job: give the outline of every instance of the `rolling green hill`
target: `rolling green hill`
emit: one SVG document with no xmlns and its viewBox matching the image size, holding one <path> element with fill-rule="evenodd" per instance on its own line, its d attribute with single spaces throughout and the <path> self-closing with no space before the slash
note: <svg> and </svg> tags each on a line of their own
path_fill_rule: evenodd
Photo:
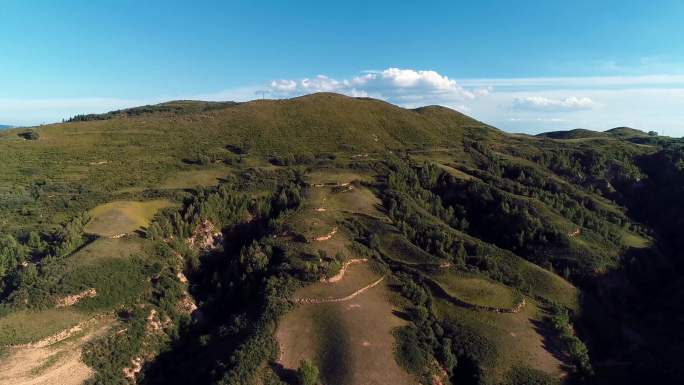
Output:
<svg viewBox="0 0 684 385">
<path fill-rule="evenodd" d="M 643 131 L 635 129 L 628 127 L 618 127 L 605 131 L 611 135 L 622 138 L 644 137 L 648 137 L 650 135 Z"/>
<path fill-rule="evenodd" d="M 300 159 L 338 153 L 357 154 L 414 148 L 460 145 L 465 135 L 472 138 L 501 135 L 498 131 L 454 111 L 433 107 L 416 110 L 406 110 L 381 101 L 357 99 L 331 94 L 318 94 L 290 100 L 262 100 L 239 104 L 232 103 L 176 102 L 126 111 L 152 111 L 131 115 L 120 113 L 104 114 L 108 119 L 49 125 L 38 128 L 39 140 L 27 141 L 19 137 L 21 130 L 11 130 L 0 133 L 0 199 L 7 205 L 26 214 L 1 222 L 0 229 L 10 227 L 35 227 L 37 220 L 47 225 L 62 221 L 64 208 L 72 212 L 92 208 L 94 201 L 83 202 L 93 196 L 99 204 L 111 200 L 112 193 L 123 191 L 137 191 L 157 186 L 180 171 L 199 169 L 202 163 L 213 164 L 239 161 L 243 152 L 249 153 L 252 159 L 291 158 L 296 153 Z M 50 199 L 34 199 L 30 194 L 42 194 Z M 75 189 L 89 191 L 86 196 Z"/>
<path fill-rule="evenodd" d="M 553 139 L 571 139 L 594 138 L 600 138 L 609 136 L 607 133 L 594 131 L 583 129 L 572 129 L 574 130 L 563 131 L 559 131 L 547 132 L 536 135 L 539 137 L 545 137 Z"/>
<path fill-rule="evenodd" d="M 677 325 L 684 298 L 679 230 L 684 213 L 679 193 L 684 185 L 681 142 L 622 127 L 602 133 L 582 129 L 531 136 L 509 134 L 438 105 L 408 110 L 378 100 L 323 93 L 285 100 L 259 100 L 245 103 L 177 101 L 95 115 L 79 115 L 64 123 L 37 127 L 29 141 L 24 128 L 0 131 L 0 366 L 10 373 L 42 372 L 46 376 L 60 356 L 94 369 L 92 383 L 195 384 L 294 384 L 302 359 L 318 367 L 323 384 L 373 383 L 388 378 L 397 383 L 492 384 L 624 383 L 635 380 L 670 384 L 684 375 L 678 362 L 684 345 Z M 95 317 L 108 327 L 91 333 L 84 325 Z M 29 350 L 53 358 L 35 362 L 21 359 Z M 83 339 L 74 344 L 73 333 L 82 333 Z M 58 356 L 43 349 L 64 349 Z"/>
<path fill-rule="evenodd" d="M 600 132 L 583 129 L 576 129 L 565 131 L 557 131 L 547 132 L 536 135 L 538 137 L 566 140 L 569 139 L 611 138 L 628 139 L 641 139 L 656 136 L 649 133 L 628 127 L 615 127 L 604 132 Z"/>
</svg>

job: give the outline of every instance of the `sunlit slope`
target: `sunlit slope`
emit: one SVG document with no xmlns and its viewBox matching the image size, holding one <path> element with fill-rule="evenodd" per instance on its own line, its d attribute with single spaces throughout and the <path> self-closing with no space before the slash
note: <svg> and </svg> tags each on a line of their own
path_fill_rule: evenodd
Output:
<svg viewBox="0 0 684 385">
<path fill-rule="evenodd" d="M 333 94 L 317 94 L 288 100 L 261 100 L 238 104 L 208 104 L 204 102 L 177 102 L 135 109 L 136 114 L 118 113 L 102 115 L 101 119 L 48 125 L 34 128 L 39 135 L 38 140 L 26 140 L 18 135 L 27 129 L 0 132 L 0 210 L 10 210 L 13 218 L 0 223 L 0 227 L 17 225 L 32 226 L 42 223 L 46 226 L 66 219 L 65 211 L 74 213 L 90 209 L 100 203 L 111 201 L 114 193 L 139 193 L 148 188 L 193 187 L 197 182 L 186 177 L 199 173 L 210 174 L 217 179 L 229 173 L 220 167 L 226 163 L 238 163 L 248 154 L 250 162 L 294 155 L 314 157 L 329 154 L 360 156 L 373 152 L 441 146 L 461 146 L 464 136 L 501 135 L 499 131 L 455 111 L 440 107 L 430 107 L 414 110 L 404 109 L 379 100 L 354 98 Z"/>
</svg>

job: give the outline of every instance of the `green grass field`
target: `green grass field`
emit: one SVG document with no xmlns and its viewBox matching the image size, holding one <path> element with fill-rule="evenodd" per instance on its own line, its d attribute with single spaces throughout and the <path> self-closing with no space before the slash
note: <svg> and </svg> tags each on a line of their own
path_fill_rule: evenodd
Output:
<svg viewBox="0 0 684 385">
<path fill-rule="evenodd" d="M 338 298 L 345 297 L 366 286 L 378 280 L 381 277 L 371 271 L 367 264 L 360 263 L 350 265 L 347 269 L 343 279 L 335 283 L 314 283 L 303 288 L 298 291 L 295 298 L 310 298 L 315 299 Z"/>
<path fill-rule="evenodd" d="M 312 184 L 341 184 L 350 183 L 354 181 L 370 181 L 373 179 L 373 175 L 367 172 L 344 169 L 335 169 L 329 168 L 327 169 L 317 169 L 312 171 L 307 174 L 307 181 Z"/>
<path fill-rule="evenodd" d="M 195 170 L 186 170 L 173 173 L 164 180 L 159 186 L 161 189 L 183 189 L 194 188 L 199 186 L 206 187 L 218 185 L 221 180 L 224 179 L 233 172 L 234 168 L 223 166 L 214 168 Z"/>
<path fill-rule="evenodd" d="M 621 228 L 622 242 L 625 246 L 636 248 L 646 248 L 652 245 L 652 240 L 640 235 L 633 232 L 628 231 Z"/>
<path fill-rule="evenodd" d="M 144 202 L 120 201 L 107 203 L 96 207 L 90 211 L 91 221 L 85 226 L 85 233 L 93 234 L 104 237 L 114 237 L 129 233 L 147 226 L 152 218 L 158 210 L 173 206 L 171 202 L 167 200 L 155 200 Z"/>
<path fill-rule="evenodd" d="M 70 265 L 76 267 L 97 267 L 97 265 L 108 259 L 127 259 L 134 255 L 139 255 L 143 253 L 144 245 L 144 241 L 140 238 L 132 236 L 117 239 L 101 238 L 96 240 L 82 248 L 69 257 L 71 262 Z"/>
<path fill-rule="evenodd" d="M 519 259 L 517 263 L 520 274 L 524 277 L 526 281 L 532 283 L 530 290 L 531 294 L 535 296 L 539 296 L 551 301 L 558 303 L 573 309 L 578 309 L 579 303 L 579 290 L 569 282 L 557 275 L 527 261 Z"/>
<path fill-rule="evenodd" d="M 557 378 L 563 375 L 563 364 L 552 352 L 543 334 L 540 322 L 543 315 L 534 301 L 530 301 L 520 313 L 514 314 L 470 310 L 452 304 L 444 300 L 437 298 L 433 303 L 433 311 L 440 320 L 456 327 L 461 335 L 461 339 L 456 343 L 462 345 L 477 359 L 484 369 L 485 383 L 490 384 L 496 384 L 507 383 L 506 375 L 513 369 L 517 367 L 525 367 L 535 369 Z"/>
<path fill-rule="evenodd" d="M 338 192 L 329 193 L 323 205 L 324 208 L 339 212 L 346 213 L 362 214 L 377 217 L 384 217 L 378 209 L 382 204 L 380 200 L 368 189 L 358 184 L 351 184 L 351 190 L 342 190 Z"/>
<path fill-rule="evenodd" d="M 427 265 L 438 266 L 443 261 L 436 257 L 435 257 L 409 242 L 403 235 L 393 232 L 380 230 L 380 249 L 383 253 L 385 255 L 394 260 L 411 265 Z"/>
<path fill-rule="evenodd" d="M 62 308 L 60 309 L 50 309 L 35 311 L 17 311 L 0 318 L 0 345 L 12 345 L 32 343 L 56 334 L 74 326 L 92 316 L 92 313 L 69 308 Z"/>
<path fill-rule="evenodd" d="M 517 297 L 511 289 L 504 285 L 487 278 L 470 274 L 452 272 L 444 270 L 432 276 L 435 281 L 449 294 L 463 301 L 474 305 L 501 308 L 513 308 L 517 303 Z"/>
</svg>

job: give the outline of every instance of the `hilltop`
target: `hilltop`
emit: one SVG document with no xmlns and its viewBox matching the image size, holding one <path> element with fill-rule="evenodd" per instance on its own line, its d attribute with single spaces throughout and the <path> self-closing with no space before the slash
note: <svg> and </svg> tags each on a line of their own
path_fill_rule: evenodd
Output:
<svg viewBox="0 0 684 385">
<path fill-rule="evenodd" d="M 538 134 L 537 137 L 543 137 L 562 140 L 569 139 L 605 138 L 636 139 L 653 137 L 658 135 L 627 127 L 616 127 L 603 132 L 581 129 L 576 129 L 565 131 L 555 131 Z"/>
<path fill-rule="evenodd" d="M 0 381 L 78 383 L 89 378 L 96 383 L 183 384 L 295 384 L 300 372 L 316 373 L 324 385 L 392 382 L 397 385 L 418 383 L 496 384 L 623 383 L 634 380 L 670 383 L 682 377 L 677 319 L 681 313 L 682 259 L 675 251 L 684 247 L 678 233 L 684 213 L 679 192 L 684 185 L 681 163 L 684 156 L 680 141 L 619 128 L 602 133 L 585 130 L 546 133 L 536 137 L 510 134 L 439 105 L 408 110 L 379 100 L 322 93 L 284 100 L 257 100 L 246 103 L 177 101 L 95 115 L 80 115 L 64 123 L 0 132 Z"/>
<path fill-rule="evenodd" d="M 571 139 L 594 138 L 600 138 L 610 136 L 606 133 L 583 129 L 572 129 L 574 130 L 562 131 L 555 131 L 542 133 L 537 135 L 539 137 L 545 137 L 555 139 Z"/>
<path fill-rule="evenodd" d="M 607 130 L 606 132 L 614 136 L 624 138 L 642 137 L 646 137 L 650 136 L 649 133 L 636 129 L 628 127 L 618 127 Z"/>
</svg>

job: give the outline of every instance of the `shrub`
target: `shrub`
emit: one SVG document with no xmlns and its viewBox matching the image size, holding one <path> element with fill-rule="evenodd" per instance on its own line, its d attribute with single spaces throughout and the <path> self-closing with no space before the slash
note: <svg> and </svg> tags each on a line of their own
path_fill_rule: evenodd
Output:
<svg viewBox="0 0 684 385">
<path fill-rule="evenodd" d="M 535 369 L 520 367 L 522 368 L 515 368 L 510 371 L 507 376 L 507 380 L 506 384 L 511 385 L 554 385 L 559 384 L 559 381 L 546 373 Z"/>
<path fill-rule="evenodd" d="M 314 385 L 318 384 L 319 376 L 319 370 L 311 361 L 307 360 L 302 360 L 299 367 L 298 372 L 298 380 L 301 385 Z"/>
<path fill-rule="evenodd" d="M 34 131 L 26 131 L 18 134 L 18 136 L 26 140 L 38 140 L 40 135 L 39 134 L 38 132 Z"/>
<path fill-rule="evenodd" d="M 397 362 L 408 371 L 416 374 L 421 372 L 426 366 L 427 368 L 429 354 L 423 349 L 415 328 L 410 326 L 407 326 L 396 329 L 394 333 L 396 341 L 395 352 Z"/>
</svg>

